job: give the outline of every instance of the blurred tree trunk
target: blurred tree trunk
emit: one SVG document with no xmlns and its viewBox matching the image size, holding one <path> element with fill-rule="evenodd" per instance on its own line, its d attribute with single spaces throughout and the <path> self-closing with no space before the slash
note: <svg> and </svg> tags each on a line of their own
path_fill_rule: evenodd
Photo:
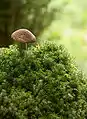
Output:
<svg viewBox="0 0 87 119">
<path fill-rule="evenodd" d="M 11 33 L 20 25 L 21 21 L 21 12 L 20 14 L 22 4 L 23 2 L 23 0 L 4 0 L 0 2 L 0 47 L 7 47 L 14 42 L 13 41 L 12 39 L 11 41 Z"/>
<path fill-rule="evenodd" d="M 5 47 L 11 44 L 8 37 L 7 33 L 0 31 L 0 47 L 4 46 Z"/>
<path fill-rule="evenodd" d="M 12 42 L 9 37 L 10 37 L 9 34 L 8 28 L 8 24 L 6 22 L 4 25 L 4 31 L 0 30 L 0 47 L 3 47 L 1 46 L 5 47 L 10 46 L 8 45 L 12 44 Z"/>
<path fill-rule="evenodd" d="M 11 35 L 11 33 L 17 29 L 22 28 L 26 28 L 28 29 L 35 34 L 36 38 L 37 37 L 42 33 L 44 29 L 50 25 L 53 20 L 56 13 L 56 11 L 58 15 L 58 10 L 57 8 L 50 8 L 49 10 L 49 5 L 52 0 L 1 0 L 0 3 L 0 47 L 3 46 L 1 47 L 6 46 L 4 47 L 8 46 L 13 43 L 13 39 L 12 41 L 10 37 Z M 60 8 L 58 9 L 61 9 L 61 5 L 60 4 Z M 62 5 L 63 6 L 62 9 L 64 8 L 64 5 Z M 65 0 L 63 1 L 67 1 L 69 0 Z M 59 11 L 60 12 L 62 10 Z"/>
</svg>

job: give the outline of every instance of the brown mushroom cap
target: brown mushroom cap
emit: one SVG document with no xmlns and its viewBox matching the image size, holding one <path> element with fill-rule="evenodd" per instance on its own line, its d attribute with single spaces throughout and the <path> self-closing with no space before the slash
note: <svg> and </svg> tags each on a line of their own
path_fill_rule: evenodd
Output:
<svg viewBox="0 0 87 119">
<path fill-rule="evenodd" d="M 24 43 L 32 43 L 36 41 L 36 38 L 35 37 L 29 30 L 25 29 L 20 29 L 15 31 L 11 34 L 11 38 L 16 41 Z"/>
</svg>

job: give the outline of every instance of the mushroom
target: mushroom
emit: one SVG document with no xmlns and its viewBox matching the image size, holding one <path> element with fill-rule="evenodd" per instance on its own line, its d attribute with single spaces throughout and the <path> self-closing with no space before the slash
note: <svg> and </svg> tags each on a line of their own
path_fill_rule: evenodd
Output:
<svg viewBox="0 0 87 119">
<path fill-rule="evenodd" d="M 11 34 L 11 38 L 16 41 L 22 43 L 24 43 L 27 50 L 27 48 L 28 43 L 34 43 L 36 40 L 36 38 L 29 30 L 25 29 L 20 29 L 15 31 Z"/>
</svg>

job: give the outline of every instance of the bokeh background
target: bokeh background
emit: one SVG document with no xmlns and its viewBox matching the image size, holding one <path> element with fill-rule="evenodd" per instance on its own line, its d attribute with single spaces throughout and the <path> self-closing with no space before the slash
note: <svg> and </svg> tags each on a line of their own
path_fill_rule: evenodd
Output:
<svg viewBox="0 0 87 119">
<path fill-rule="evenodd" d="M 32 33 L 34 33 L 37 38 L 38 42 L 42 44 L 43 43 L 47 41 L 56 43 L 57 45 L 62 44 L 66 45 L 65 46 L 71 54 L 75 59 L 77 63 L 85 73 L 86 75 L 87 71 L 87 0 L 1 0 L 0 3 L 0 47 L 7 47 L 15 42 L 10 38 L 12 32 L 20 28 L 25 28 L 29 29 Z"/>
</svg>

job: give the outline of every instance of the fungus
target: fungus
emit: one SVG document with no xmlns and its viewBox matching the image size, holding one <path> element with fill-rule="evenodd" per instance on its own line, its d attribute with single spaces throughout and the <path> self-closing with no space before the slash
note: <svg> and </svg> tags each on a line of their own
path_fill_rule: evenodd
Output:
<svg viewBox="0 0 87 119">
<path fill-rule="evenodd" d="M 28 30 L 26 29 L 20 29 L 15 31 L 11 34 L 11 38 L 14 40 L 23 44 L 25 44 L 26 50 L 27 48 L 28 43 L 34 43 L 36 40 L 35 36 Z"/>
</svg>

